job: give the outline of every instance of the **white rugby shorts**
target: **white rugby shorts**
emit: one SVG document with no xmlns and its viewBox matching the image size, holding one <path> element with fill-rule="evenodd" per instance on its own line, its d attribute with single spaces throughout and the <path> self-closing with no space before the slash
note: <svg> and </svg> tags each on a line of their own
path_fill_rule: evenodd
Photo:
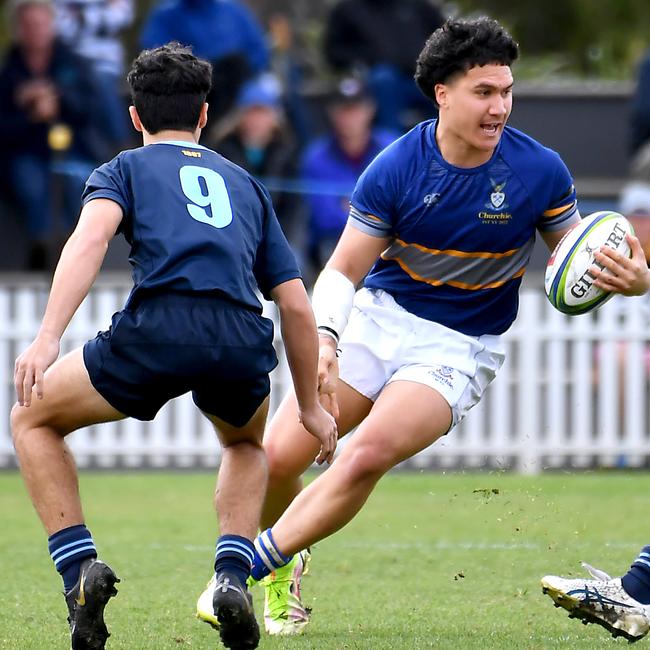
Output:
<svg viewBox="0 0 650 650">
<path fill-rule="evenodd" d="M 412 314 L 397 304 L 393 297 L 385 291 L 364 288 L 357 292 L 348 324 L 341 338 L 340 379 L 374 402 L 385 386 L 392 381 L 405 380 L 426 385 L 440 393 L 452 409 L 452 427 L 459 423 L 469 410 L 478 403 L 484 391 L 494 378 L 505 357 L 501 336 L 494 335 L 469 336 Z"/>
</svg>

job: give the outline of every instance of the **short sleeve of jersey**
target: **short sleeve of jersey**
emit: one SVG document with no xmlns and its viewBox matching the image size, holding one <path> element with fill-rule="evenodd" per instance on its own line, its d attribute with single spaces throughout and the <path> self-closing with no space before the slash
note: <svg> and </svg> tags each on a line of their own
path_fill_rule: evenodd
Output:
<svg viewBox="0 0 650 650">
<path fill-rule="evenodd" d="M 263 204 L 265 213 L 262 238 L 257 253 L 254 268 L 254 274 L 260 290 L 266 300 L 271 300 L 270 293 L 273 288 L 287 281 L 302 277 L 294 254 L 283 232 L 276 216 L 268 193 L 258 185 L 259 194 Z"/>
<path fill-rule="evenodd" d="M 550 232 L 562 230 L 579 222 L 580 216 L 577 206 L 576 193 L 572 178 L 566 166 L 559 156 L 553 152 L 552 163 L 553 177 L 550 195 L 550 202 L 542 206 L 541 215 L 537 227 L 542 232 Z"/>
<path fill-rule="evenodd" d="M 82 195 L 82 204 L 84 205 L 91 200 L 99 198 L 106 198 L 114 201 L 121 206 L 125 216 L 130 214 L 132 210 L 132 200 L 126 186 L 122 172 L 123 155 L 119 155 L 109 162 L 102 165 L 91 173 L 86 183 L 84 191 Z"/>
<path fill-rule="evenodd" d="M 394 222 L 398 192 L 399 181 L 395 170 L 399 168 L 396 158 L 396 146 L 390 146 L 375 158 L 362 174 L 356 184 L 351 200 L 351 208 L 348 223 L 363 232 L 372 236 L 381 237 L 391 237 L 394 233 Z"/>
</svg>

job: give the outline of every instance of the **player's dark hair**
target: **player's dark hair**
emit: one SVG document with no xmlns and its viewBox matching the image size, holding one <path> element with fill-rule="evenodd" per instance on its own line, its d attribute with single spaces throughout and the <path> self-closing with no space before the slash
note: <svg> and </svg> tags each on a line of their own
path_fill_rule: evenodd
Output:
<svg viewBox="0 0 650 650">
<path fill-rule="evenodd" d="M 509 65 L 518 58 L 518 45 L 507 31 L 495 20 L 485 17 L 481 17 L 473 20 L 450 19 L 432 33 L 418 57 L 416 65 L 415 80 L 422 93 L 435 102 L 435 85 L 441 83 L 445 83 L 455 74 L 465 72 L 474 67 L 490 64 Z"/>
<path fill-rule="evenodd" d="M 183 46 L 176 42 L 172 42 L 157 48 L 142 51 L 134 61 L 127 77 L 133 103 L 144 127 L 149 133 L 155 134 L 163 130 L 195 131 L 198 123 L 202 106 L 211 87 L 212 69 L 211 64 L 196 57 L 189 47 Z"/>
</svg>

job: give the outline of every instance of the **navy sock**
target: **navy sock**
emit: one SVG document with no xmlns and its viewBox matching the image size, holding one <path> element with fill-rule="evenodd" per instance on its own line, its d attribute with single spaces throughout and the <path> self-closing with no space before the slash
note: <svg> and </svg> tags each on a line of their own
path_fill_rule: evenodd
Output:
<svg viewBox="0 0 650 650">
<path fill-rule="evenodd" d="M 255 550 L 251 572 L 252 577 L 258 581 L 265 577 L 275 570 L 287 564 L 293 557 L 293 555 L 285 556 L 278 548 L 273 538 L 270 528 L 257 536 L 254 544 Z"/>
<path fill-rule="evenodd" d="M 254 554 L 254 549 L 252 541 L 244 537 L 236 535 L 223 535 L 217 540 L 215 562 L 214 567 L 217 574 L 223 571 L 226 571 L 236 576 L 244 587 L 245 585 L 249 575 Z"/>
<path fill-rule="evenodd" d="M 642 604 L 650 604 L 650 546 L 645 546 L 641 551 L 639 555 L 631 566 L 627 574 L 622 577 L 621 580 L 623 587 L 630 596 Z"/>
<path fill-rule="evenodd" d="M 63 578 L 65 593 L 69 592 L 75 585 L 79 577 L 81 563 L 89 557 L 96 558 L 97 552 L 90 532 L 85 525 L 81 524 L 63 529 L 55 533 L 48 538 L 48 546 L 51 557 L 57 570 Z"/>
</svg>

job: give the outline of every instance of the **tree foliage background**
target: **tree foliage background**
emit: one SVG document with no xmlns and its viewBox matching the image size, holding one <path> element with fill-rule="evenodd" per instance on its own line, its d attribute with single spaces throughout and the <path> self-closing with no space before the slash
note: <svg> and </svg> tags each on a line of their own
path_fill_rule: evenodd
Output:
<svg viewBox="0 0 650 650">
<path fill-rule="evenodd" d="M 644 49 L 650 45 L 650 0 L 455 0 L 451 2 L 438 2 L 447 15 L 489 15 L 504 23 L 520 43 L 522 50 L 522 59 L 518 66 L 518 75 L 543 79 L 560 76 L 611 79 L 625 79 L 633 77 L 635 65 Z M 316 75 L 322 71 L 320 40 L 326 15 L 337 0 L 242 0 L 265 22 L 274 14 L 284 14 L 290 21 L 294 29 L 297 54 L 310 63 Z M 138 34 L 143 20 L 151 7 L 161 0 L 136 0 L 137 20 L 125 36 L 130 57 L 137 52 Z M 6 45 L 9 37 L 6 18 L 0 30 L 0 46 Z"/>
<path fill-rule="evenodd" d="M 646 0 L 523 0 L 480 0 L 458 0 L 457 5 L 461 13 L 485 11 L 506 24 L 521 44 L 523 60 L 537 60 L 540 64 L 547 60 L 546 73 L 574 76 L 610 78 L 614 79 L 630 77 L 634 72 L 634 67 L 644 49 L 650 45 L 650 1 Z"/>
</svg>

